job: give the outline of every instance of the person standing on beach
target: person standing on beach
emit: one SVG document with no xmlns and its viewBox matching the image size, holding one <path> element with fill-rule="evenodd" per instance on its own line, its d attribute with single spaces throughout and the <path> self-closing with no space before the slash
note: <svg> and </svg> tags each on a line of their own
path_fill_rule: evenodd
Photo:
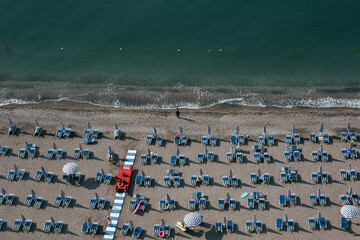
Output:
<svg viewBox="0 0 360 240">
<path fill-rule="evenodd" d="M 112 226 L 112 222 L 110 216 L 107 217 L 108 223 L 108 224 L 111 228 Z"/>
<path fill-rule="evenodd" d="M 176 117 L 179 118 L 180 116 L 180 112 L 178 108 L 176 110 Z"/>
</svg>

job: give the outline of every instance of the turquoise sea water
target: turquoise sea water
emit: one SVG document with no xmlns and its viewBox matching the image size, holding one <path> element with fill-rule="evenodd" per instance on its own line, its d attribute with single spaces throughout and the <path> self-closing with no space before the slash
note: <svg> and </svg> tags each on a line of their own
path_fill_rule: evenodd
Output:
<svg viewBox="0 0 360 240">
<path fill-rule="evenodd" d="M 152 99 L 161 94 L 162 100 L 153 100 L 157 105 L 204 106 L 235 98 L 238 104 L 287 105 L 296 105 L 317 99 L 317 105 L 326 103 L 355 107 L 359 107 L 360 71 L 360 34 L 359 1 L 247 1 L 237 0 L 213 1 L 199 0 L 193 1 L 145 0 L 125 1 L 121 0 L 97 1 L 91 0 L 63 1 L 18 1 L 2 0 L 0 4 L 0 79 L 4 90 L 2 100 L 17 99 L 36 101 L 63 97 L 96 103 L 140 106 L 152 104 Z M 133 93 L 141 95 L 142 100 L 137 101 L 134 96 L 129 103 L 120 91 L 138 90 Z M 35 85 L 36 92 L 30 87 L 23 91 L 16 87 L 19 82 L 25 82 L 24 86 Z M 56 83 L 62 94 L 53 92 L 49 83 Z M 104 98 L 99 97 L 110 88 L 113 94 Z M 76 92 L 72 84 L 79 86 L 92 83 Z M 78 97 L 90 91 L 98 91 L 85 97 Z M 176 99 L 165 100 L 180 92 Z"/>
</svg>

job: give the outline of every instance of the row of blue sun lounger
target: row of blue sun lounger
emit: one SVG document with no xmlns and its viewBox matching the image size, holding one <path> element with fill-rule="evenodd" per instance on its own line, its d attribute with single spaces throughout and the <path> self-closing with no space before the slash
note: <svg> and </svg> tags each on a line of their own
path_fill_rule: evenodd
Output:
<svg viewBox="0 0 360 240">
<path fill-rule="evenodd" d="M 60 138 L 64 137 L 65 138 L 69 138 L 71 134 L 71 129 L 67 129 L 62 128 L 58 129 L 55 135 L 55 137 L 59 137 Z"/>
<path fill-rule="evenodd" d="M 352 132 L 348 133 L 349 132 L 342 132 L 341 135 L 341 140 L 346 141 L 357 141 L 357 137 L 356 133 Z"/>
<path fill-rule="evenodd" d="M 250 176 L 250 182 L 254 184 L 263 182 L 265 184 L 270 184 L 271 178 L 269 173 L 265 173 L 262 175 L 258 175 L 255 173 L 251 173 Z"/>
<path fill-rule="evenodd" d="M 340 178 L 344 180 L 349 180 L 347 179 L 354 180 L 354 182 L 357 178 L 357 171 L 354 169 L 349 170 L 341 169 L 340 172 Z"/>
<path fill-rule="evenodd" d="M 162 232 L 163 230 L 163 234 L 165 238 L 169 237 L 171 232 L 171 228 L 170 225 L 165 225 L 155 224 L 153 230 L 154 237 L 155 236 L 159 236 L 161 230 Z"/>
<path fill-rule="evenodd" d="M 95 197 L 93 198 L 91 198 L 89 202 L 89 208 L 96 209 L 94 208 L 103 209 L 105 208 L 106 201 L 106 198 L 101 198 L 99 199 Z"/>
<path fill-rule="evenodd" d="M 301 159 L 301 155 L 299 151 L 292 151 L 294 152 L 289 151 L 285 151 L 284 154 L 284 156 L 285 160 L 290 161 L 294 160 L 295 161 L 300 161 Z"/>
<path fill-rule="evenodd" d="M 19 231 L 21 227 L 22 226 L 23 226 L 23 230 L 26 231 L 30 231 L 30 230 L 32 226 L 32 221 L 31 219 L 27 219 L 24 221 L 21 219 L 16 219 L 14 222 L 13 226 L 13 230 L 15 231 Z"/>
<path fill-rule="evenodd" d="M 172 198 L 168 200 L 166 199 L 161 199 L 160 202 L 160 207 L 159 205 L 160 210 L 164 211 L 167 210 L 171 210 L 176 208 L 176 204 L 174 199 Z"/>
<path fill-rule="evenodd" d="M 140 238 L 141 233 L 142 231 L 142 227 L 138 226 L 134 228 L 134 231 L 133 229 L 130 224 L 131 223 L 124 223 L 121 229 L 121 234 L 125 236 L 129 234 L 129 232 L 133 230 L 132 235 L 133 238 Z"/>
<path fill-rule="evenodd" d="M 16 171 L 18 170 L 10 170 L 8 174 L 7 179 L 11 181 L 18 180 L 22 180 L 24 177 L 25 173 L 25 169 L 19 169 L 21 170 Z"/>
<path fill-rule="evenodd" d="M 72 197 L 70 196 L 62 197 L 64 196 L 58 195 L 55 200 L 54 203 L 54 205 L 59 207 L 62 206 L 69 207 L 71 203 L 72 199 Z"/>
<path fill-rule="evenodd" d="M 80 148 L 76 148 L 74 151 L 74 157 L 80 158 L 84 158 L 89 159 L 90 157 L 90 149 L 81 150 Z"/>
<path fill-rule="evenodd" d="M 63 153 L 64 153 L 63 149 L 49 149 L 46 155 L 47 158 L 49 159 L 53 159 L 53 158 L 55 154 L 55 158 L 57 159 L 61 159 L 63 157 Z"/>
<path fill-rule="evenodd" d="M 309 200 L 310 204 L 314 206 L 318 204 L 321 205 L 326 206 L 327 204 L 327 199 L 325 194 L 319 194 L 321 195 L 314 194 L 310 194 L 309 196 Z"/>
<path fill-rule="evenodd" d="M 153 154 L 150 156 L 149 156 L 145 154 L 143 154 L 142 156 L 141 154 L 140 162 L 145 165 L 146 163 L 147 165 L 148 161 L 152 162 L 152 163 L 156 164 L 158 160 L 158 154 Z"/>
<path fill-rule="evenodd" d="M 111 184 L 112 178 L 112 174 L 106 174 L 106 175 L 101 172 L 97 172 L 97 174 L 95 180 L 96 182 L 100 182 L 100 183 L 102 182 L 106 184 Z"/>
<path fill-rule="evenodd" d="M 141 175 L 137 175 L 135 179 L 135 184 L 136 184 L 140 186 L 150 187 L 152 182 L 152 180 L 151 176 L 145 176 L 145 177 Z"/>
<path fill-rule="evenodd" d="M 178 156 L 171 156 L 170 163 L 170 165 L 174 166 L 178 164 L 181 165 L 186 165 L 186 159 L 185 155 L 182 155 Z"/>
<path fill-rule="evenodd" d="M 279 195 L 279 205 L 283 207 L 284 207 L 288 204 L 286 203 L 289 202 L 291 206 L 292 203 L 295 206 L 297 203 L 297 198 L 296 194 L 292 193 L 291 194 L 286 196 L 287 195 Z"/>
<path fill-rule="evenodd" d="M 352 203 L 354 204 L 352 205 L 359 205 L 360 203 L 359 199 L 359 195 L 356 193 L 352 193 L 351 195 L 350 193 Z M 348 197 L 345 195 L 340 195 L 339 197 L 342 204 L 345 205 L 349 205 L 351 204 Z"/>
<path fill-rule="evenodd" d="M 344 159 L 351 158 L 356 159 L 357 157 L 357 151 L 355 149 L 351 148 L 352 149 L 341 149 L 341 154 Z"/>
<path fill-rule="evenodd" d="M 43 230 L 45 232 L 50 232 L 54 226 L 54 232 L 56 232 L 61 233 L 64 223 L 63 225 L 63 221 L 58 221 L 55 223 L 54 224 L 51 220 L 47 220 L 44 225 Z"/>
<path fill-rule="evenodd" d="M 309 217 L 308 221 L 308 225 L 310 229 L 315 230 L 319 225 L 319 228 L 325 230 L 327 227 L 327 221 L 325 217 L 317 218 Z"/>
<path fill-rule="evenodd" d="M 224 229 L 229 233 L 235 232 L 234 231 L 235 229 L 233 220 L 227 220 L 226 223 L 220 222 L 222 221 L 217 221 L 215 224 L 215 232 L 218 233 L 223 233 Z"/>
<path fill-rule="evenodd" d="M 4 146 L 0 147 L 0 156 L 3 155 L 5 156 L 6 155 L 9 148 L 8 146 Z"/>
<path fill-rule="evenodd" d="M 216 146 L 217 144 L 217 138 L 215 136 L 211 136 L 210 138 L 207 136 L 202 136 L 201 141 L 202 144 L 207 145 L 212 145 Z"/>
<path fill-rule="evenodd" d="M 293 232 L 295 229 L 295 223 L 293 219 L 290 219 L 286 221 L 288 222 L 284 222 L 283 219 L 279 218 L 276 219 L 275 228 L 278 229 L 280 231 L 284 229 L 284 225 L 286 225 L 287 226 L 287 230 L 291 232 Z"/>
<path fill-rule="evenodd" d="M 188 143 L 188 137 L 186 136 L 182 136 L 180 137 L 175 137 L 174 140 L 174 144 L 181 145 L 187 145 Z"/>
<path fill-rule="evenodd" d="M 24 205 L 29 206 L 31 206 L 34 202 L 34 207 L 39 208 L 41 208 L 41 206 L 43 202 L 43 198 L 41 197 L 36 197 L 32 195 L 27 195 L 26 199 L 25 200 Z"/>
<path fill-rule="evenodd" d="M 205 195 L 200 195 L 203 197 L 195 198 L 191 198 L 189 201 L 189 202 L 188 206 L 190 210 L 194 210 L 196 209 L 196 205 L 198 205 L 200 210 L 202 210 L 206 209 L 207 201 L 205 197 L 203 196 Z"/>
<path fill-rule="evenodd" d="M 195 175 L 192 175 L 190 179 L 190 184 L 194 186 L 195 186 L 199 183 L 203 185 L 207 185 L 206 186 L 210 184 L 210 176 L 208 175 L 199 176 Z"/>
<path fill-rule="evenodd" d="M 234 136 L 230 136 L 230 140 L 231 144 L 237 144 L 244 145 L 245 143 L 245 137 L 241 135 L 240 136 L 236 136 L 232 135 Z"/>
<path fill-rule="evenodd" d="M 3 203 L 7 204 L 12 205 L 13 202 L 15 197 L 14 194 L 0 194 L 0 204 L 5 204 Z"/>
<path fill-rule="evenodd" d="M 145 142 L 149 145 L 151 145 L 154 139 L 155 139 L 155 145 L 157 145 L 162 146 L 163 142 L 163 138 L 159 136 L 157 136 L 147 135 Z"/>
<path fill-rule="evenodd" d="M 95 222 L 91 223 L 88 221 L 84 221 L 81 231 L 82 233 L 87 234 L 96 234 L 98 230 L 99 226 L 99 222 Z"/>
<path fill-rule="evenodd" d="M 319 183 L 321 181 L 322 183 L 326 183 L 327 185 L 328 181 L 328 174 L 325 172 L 320 173 L 318 172 L 314 172 L 311 174 L 311 178 L 312 182 L 317 183 Z"/>
<path fill-rule="evenodd" d="M 218 207 L 220 210 L 224 210 L 226 205 L 227 207 L 228 205 L 229 209 L 235 210 L 236 208 L 236 200 L 232 198 L 230 199 L 225 199 L 222 198 L 218 199 Z"/>
<path fill-rule="evenodd" d="M 198 153 L 197 160 L 202 163 L 206 160 L 213 161 L 214 161 L 215 156 L 214 152 L 208 152 L 207 154 L 203 153 Z"/>
<path fill-rule="evenodd" d="M 319 160 L 323 161 L 327 161 L 329 160 L 329 156 L 327 152 L 325 151 L 320 152 L 318 151 L 313 151 L 312 154 L 312 160 L 319 161 Z"/>
<path fill-rule="evenodd" d="M 311 133 L 309 137 L 309 139 L 310 141 L 315 143 L 319 140 L 320 142 L 322 139 L 323 143 L 330 143 L 330 136 L 327 134 L 323 134 L 322 136 L 318 137 L 315 135 L 317 134 Z"/>
<path fill-rule="evenodd" d="M 280 177 L 280 181 L 286 183 L 297 182 L 298 178 L 298 176 L 297 171 L 292 168 L 294 167 L 283 167 L 281 168 Z"/>
<path fill-rule="evenodd" d="M 222 179 L 224 186 L 228 187 L 232 186 L 233 187 L 237 187 L 238 185 L 238 180 L 236 176 L 223 176 Z"/>
<path fill-rule="evenodd" d="M 18 157 L 23 159 L 23 157 L 24 159 L 27 153 L 29 158 L 34 158 L 36 153 L 36 148 L 34 147 L 32 147 L 27 150 L 24 148 L 20 149 L 19 152 Z"/>
<path fill-rule="evenodd" d="M 171 187 L 173 185 L 175 187 L 180 187 L 181 183 L 180 177 L 178 176 L 171 177 L 169 176 L 164 176 L 164 185 L 168 187 Z"/>
<path fill-rule="evenodd" d="M 260 234 L 263 230 L 263 226 L 261 222 L 262 221 L 258 221 L 254 222 L 250 220 L 247 220 L 245 223 L 245 227 L 248 232 L 260 232 Z"/>
<path fill-rule="evenodd" d="M 226 159 L 231 162 L 236 161 L 237 163 L 241 163 L 244 162 L 244 158 L 242 153 L 236 152 L 238 153 L 227 152 L 226 155 Z"/>
<path fill-rule="evenodd" d="M 64 174 L 63 176 L 63 180 L 71 181 L 72 180 L 79 182 L 81 181 L 82 175 L 79 171 L 78 173 L 72 174 L 74 175 L 70 175 Z"/>
<path fill-rule="evenodd" d="M 44 182 L 48 181 L 50 183 L 54 175 L 54 173 L 52 172 L 45 172 L 41 170 L 38 170 L 35 176 L 35 180 L 41 181 L 43 178 Z"/>
</svg>

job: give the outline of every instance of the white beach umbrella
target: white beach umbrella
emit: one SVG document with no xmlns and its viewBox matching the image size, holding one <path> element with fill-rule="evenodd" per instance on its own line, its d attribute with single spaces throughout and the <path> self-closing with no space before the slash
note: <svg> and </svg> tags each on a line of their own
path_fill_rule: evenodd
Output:
<svg viewBox="0 0 360 240">
<path fill-rule="evenodd" d="M 66 174 L 74 174 L 78 172 L 79 170 L 79 165 L 73 162 L 69 163 L 68 162 L 65 166 L 64 164 L 63 171 Z"/>
<path fill-rule="evenodd" d="M 211 129 L 209 124 L 208 127 L 208 135 L 211 135 Z"/>
<path fill-rule="evenodd" d="M 359 214 L 359 209 L 352 205 L 346 205 L 342 207 L 340 211 L 343 216 L 348 219 L 352 219 L 356 218 Z"/>
<path fill-rule="evenodd" d="M 185 215 L 184 219 L 184 223 L 186 227 L 196 227 L 200 225 L 202 221 L 202 217 L 199 214 L 195 213 L 191 212 L 193 213 L 187 213 L 189 214 Z"/>
</svg>

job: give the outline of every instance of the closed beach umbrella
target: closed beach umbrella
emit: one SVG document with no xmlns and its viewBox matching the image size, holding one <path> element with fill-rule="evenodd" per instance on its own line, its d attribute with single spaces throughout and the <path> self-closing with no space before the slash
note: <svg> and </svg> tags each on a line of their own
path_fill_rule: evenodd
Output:
<svg viewBox="0 0 360 240">
<path fill-rule="evenodd" d="M 289 188 L 287 196 L 289 197 L 291 194 L 291 192 Z"/>
<path fill-rule="evenodd" d="M 319 221 L 321 217 L 321 215 L 319 211 L 318 213 L 317 220 Z"/>
<path fill-rule="evenodd" d="M 209 124 L 208 127 L 208 135 L 211 135 L 211 129 Z"/>
<path fill-rule="evenodd" d="M 238 135 L 239 133 L 239 126 L 237 126 L 236 129 L 235 134 Z"/>
<path fill-rule="evenodd" d="M 176 156 L 179 156 L 180 152 L 178 147 L 176 150 Z"/>
<path fill-rule="evenodd" d="M 168 202 L 172 201 L 171 200 L 171 197 L 169 195 L 168 193 L 166 197 Z"/>
<path fill-rule="evenodd" d="M 202 177 L 203 173 L 202 169 L 199 170 L 200 177 Z"/>
<path fill-rule="evenodd" d="M 258 176 L 262 175 L 261 174 L 261 172 L 259 168 L 258 170 Z"/>
<path fill-rule="evenodd" d="M 155 127 L 153 129 L 153 136 L 156 136 L 157 135 L 157 131 Z"/>
<path fill-rule="evenodd" d="M 263 135 L 266 135 L 266 126 L 264 126 L 263 133 Z"/>
<path fill-rule="evenodd" d="M 292 132 L 290 133 L 295 134 L 295 128 L 293 123 L 292 128 Z"/>
<path fill-rule="evenodd" d="M 231 168 L 230 170 L 229 177 L 232 177 L 233 176 Z"/>
<path fill-rule="evenodd" d="M 91 126 L 89 121 L 88 124 L 88 130 L 91 130 Z"/>
<path fill-rule="evenodd" d="M 147 152 L 147 156 L 150 157 L 151 153 L 150 149 L 148 148 Z"/>
<path fill-rule="evenodd" d="M 322 166 L 320 166 L 319 169 L 319 174 L 323 173 L 322 172 Z"/>
<path fill-rule="evenodd" d="M 351 169 L 351 164 L 349 162 L 348 166 L 348 170 L 350 173 Z"/>
<path fill-rule="evenodd" d="M 317 195 L 319 198 L 320 194 L 320 189 L 318 189 Z"/>
<path fill-rule="evenodd" d="M 60 122 L 61 128 L 62 130 L 66 130 L 65 129 L 63 122 L 62 121 Z"/>
<path fill-rule="evenodd" d="M 204 151 L 204 155 L 207 156 L 208 152 L 207 147 L 205 147 Z"/>
<path fill-rule="evenodd" d="M 287 214 L 285 213 L 283 218 L 283 222 L 286 223 L 288 220 Z"/>
<path fill-rule="evenodd" d="M 351 130 L 350 122 L 348 122 L 347 131 L 350 132 Z"/>
<path fill-rule="evenodd" d="M 186 227 L 196 227 L 200 225 L 202 221 L 202 217 L 199 214 L 195 213 L 191 212 L 193 213 L 187 213 L 189 214 L 185 215 L 184 219 L 184 223 Z"/>
<path fill-rule="evenodd" d="M 352 187 L 350 187 L 347 192 L 348 195 L 352 195 Z"/>
<path fill-rule="evenodd" d="M 179 135 L 183 135 L 183 130 L 181 126 L 180 125 Z"/>
<path fill-rule="evenodd" d="M 54 142 L 53 143 L 53 150 L 57 150 L 55 149 L 57 148 Z"/>
<path fill-rule="evenodd" d="M 256 216 L 254 214 L 253 218 L 253 222 L 255 225 L 256 221 Z"/>
<path fill-rule="evenodd" d="M 69 163 L 68 162 L 65 166 L 64 164 L 63 171 L 66 174 L 74 174 L 78 172 L 79 170 L 79 165 L 73 162 Z"/>
<path fill-rule="evenodd" d="M 323 122 L 320 123 L 319 132 L 322 133 L 324 129 Z"/>
<path fill-rule="evenodd" d="M 357 217 L 359 213 L 358 207 L 357 209 L 355 206 L 351 205 L 346 205 L 342 207 L 340 211 L 345 218 L 349 219 L 353 219 Z"/>
<path fill-rule="evenodd" d="M 319 148 L 319 153 L 322 153 L 323 152 L 323 148 L 321 144 Z"/>
</svg>

